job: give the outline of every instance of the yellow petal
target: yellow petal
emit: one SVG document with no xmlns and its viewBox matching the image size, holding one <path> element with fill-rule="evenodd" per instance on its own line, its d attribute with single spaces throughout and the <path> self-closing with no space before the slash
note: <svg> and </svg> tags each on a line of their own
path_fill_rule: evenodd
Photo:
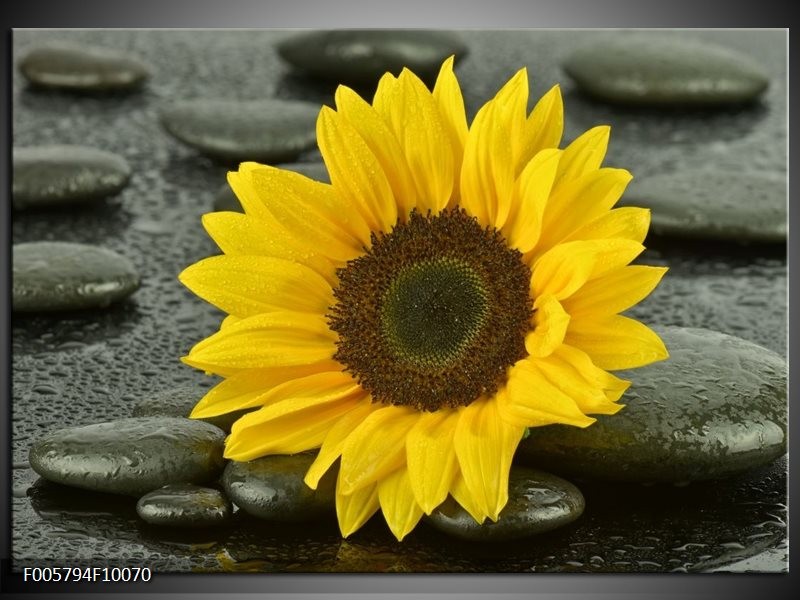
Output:
<svg viewBox="0 0 800 600">
<path fill-rule="evenodd" d="M 378 493 L 379 501 L 383 514 L 390 529 L 400 542 L 418 523 L 423 513 L 416 501 L 410 485 L 408 472 L 406 468 L 401 467 L 378 483 Z"/>
<path fill-rule="evenodd" d="M 350 121 L 327 107 L 322 107 L 317 123 L 317 137 L 319 146 L 330 175 L 333 186 L 341 200 L 339 212 L 353 210 L 358 211 L 370 232 L 388 232 L 397 221 L 397 204 L 386 176 L 379 160 Z M 360 237 L 364 246 L 368 246 L 368 240 Z M 390 148 L 389 138 L 384 143 L 384 147 Z"/>
<path fill-rule="evenodd" d="M 531 357 L 544 357 L 550 355 L 563 341 L 569 323 L 570 317 L 556 298 L 550 295 L 542 295 L 537 298 L 534 304 L 534 329 L 525 338 L 525 347 Z"/>
<path fill-rule="evenodd" d="M 660 337 L 649 328 L 636 320 L 618 315 L 613 315 L 602 319 L 593 316 L 587 319 L 577 317 L 572 319 L 565 338 L 566 343 L 586 352 L 595 364 L 601 368 L 610 370 L 625 369 L 643 366 L 668 357 L 668 353 Z"/>
<path fill-rule="evenodd" d="M 336 334 L 329 329 L 325 316 L 283 311 L 256 315 L 242 320 L 198 343 L 183 360 L 186 364 L 215 373 L 215 367 L 252 368 L 265 368 L 312 364 L 332 358 L 336 350 L 335 344 Z"/>
<path fill-rule="evenodd" d="M 220 329 L 224 329 L 242 320 L 242 318 L 231 315 L 227 315 L 221 322 L 220 325 Z"/>
<path fill-rule="evenodd" d="M 508 480 L 511 460 L 524 431 L 524 427 L 512 424 L 504 420 L 500 416 L 497 404 L 493 399 L 480 399 L 460 410 L 459 419 L 455 430 L 454 445 L 460 469 L 470 495 L 481 512 L 485 513 L 491 520 L 496 521 L 500 512 L 508 501 Z"/>
<path fill-rule="evenodd" d="M 433 90 L 433 98 L 437 105 L 444 126 L 449 138 L 453 156 L 453 189 L 451 193 L 451 203 L 454 205 L 458 203 L 460 198 L 460 174 L 466 138 L 468 131 L 464 102 L 460 87 L 453 71 L 454 57 L 450 56 L 442 65 Z"/>
<path fill-rule="evenodd" d="M 561 361 L 556 354 L 539 361 L 538 368 L 541 374 L 554 386 L 573 400 L 581 411 L 586 414 L 592 413 L 613 414 L 623 407 L 609 402 L 604 391 L 597 386 L 592 385 L 583 377 L 572 369 L 570 364 Z"/>
<path fill-rule="evenodd" d="M 559 423 L 582 427 L 592 424 L 596 420 L 585 415 L 576 404 L 575 400 L 569 397 L 548 381 L 538 367 L 538 359 L 528 358 L 517 362 L 509 371 L 505 393 L 498 395 L 498 403 L 506 420 L 529 426 L 536 426 Z"/>
<path fill-rule="evenodd" d="M 482 524 L 485 520 L 487 515 L 483 508 L 478 504 L 468 488 L 463 477 L 459 471 L 455 477 L 451 491 L 451 494 L 455 501 L 463 507 L 473 518 L 477 523 Z"/>
<path fill-rule="evenodd" d="M 336 492 L 336 508 L 338 521 L 341 534 L 345 538 L 359 529 L 378 510 L 379 506 L 377 483 L 366 486 L 347 495 L 341 493 L 342 474 L 340 470 Z"/>
<path fill-rule="evenodd" d="M 504 225 L 510 212 L 516 172 L 512 154 L 514 137 L 520 135 L 524 124 L 528 92 L 527 72 L 523 68 L 503 86 L 496 96 L 479 110 L 471 126 L 466 140 L 461 177 L 462 206 L 483 225 L 489 225 L 499 229 Z"/>
<path fill-rule="evenodd" d="M 565 241 L 612 238 L 623 238 L 643 243 L 646 237 L 650 223 L 650 210 L 636 207 L 620 207 L 612 210 L 576 229 L 573 233 L 566 237 Z"/>
<path fill-rule="evenodd" d="M 366 397 L 338 419 L 328 432 L 320 448 L 319 453 L 307 472 L 304 481 L 311 489 L 316 489 L 319 481 L 331 466 L 340 456 L 346 439 L 355 428 L 371 413 L 378 409 L 380 405 L 372 402 L 371 398 Z"/>
<path fill-rule="evenodd" d="M 586 353 L 565 344 L 560 347 L 547 359 L 538 362 L 538 367 L 548 380 L 573 399 L 583 412 L 589 414 L 615 414 L 624 406 L 616 403 L 631 382 L 619 378 L 594 365 Z"/>
<path fill-rule="evenodd" d="M 597 126 L 583 133 L 565 148 L 556 179 L 557 185 L 576 179 L 588 173 L 599 169 L 606 154 L 610 133 L 610 126 Z"/>
<path fill-rule="evenodd" d="M 404 69 L 396 80 L 388 73 L 380 80 L 373 104 L 378 113 L 383 117 L 402 147 L 417 190 L 417 207 L 424 215 L 429 209 L 435 214 L 448 205 L 453 187 L 454 164 L 450 139 L 433 96 L 420 79 L 408 69 Z"/>
<path fill-rule="evenodd" d="M 620 268 L 587 282 L 584 286 L 569 298 L 564 301 L 564 306 L 569 314 L 579 316 L 590 313 L 604 316 L 619 313 L 633 306 L 649 295 L 667 271 L 667 267 L 659 267 L 634 265 Z"/>
<path fill-rule="evenodd" d="M 243 461 L 271 454 L 291 454 L 315 448 L 321 445 L 328 431 L 337 420 L 356 405 L 366 394 L 350 376 L 343 372 L 319 373 L 286 383 L 273 389 L 264 407 L 241 417 L 234 423 L 226 443 L 225 458 Z"/>
<path fill-rule="evenodd" d="M 586 243 L 595 243 L 597 250 L 596 259 L 590 276 L 589 281 L 595 280 L 603 277 L 622 268 L 636 258 L 644 250 L 644 246 L 638 242 L 632 240 L 611 238 L 611 239 L 592 240 Z"/>
<path fill-rule="evenodd" d="M 510 214 L 502 230 L 510 247 L 515 248 L 524 253 L 533 249 L 537 244 L 541 231 L 542 219 L 557 169 L 561 151 L 557 149 L 544 149 L 531 159 L 515 183 Z"/>
<path fill-rule="evenodd" d="M 304 377 L 319 372 L 332 370 L 336 363 L 332 361 L 325 361 L 316 364 L 266 369 L 249 369 L 240 371 L 228 377 L 210 390 L 205 395 L 194 408 L 190 416 L 194 418 L 207 418 L 235 411 L 262 406 L 273 388 L 290 380 Z"/>
<path fill-rule="evenodd" d="M 598 254 L 598 245 L 591 241 L 567 242 L 556 246 L 546 253 L 534 264 L 531 279 L 531 290 L 535 298 L 545 295 L 553 296 L 557 301 L 568 297 L 577 291 L 591 276 Z"/>
<path fill-rule="evenodd" d="M 349 171 L 353 168 L 347 157 L 356 151 L 348 147 L 339 148 L 337 144 L 331 144 L 330 148 L 323 152 L 324 157 L 337 165 L 341 176 L 343 189 L 348 190 L 354 187 L 355 198 L 365 194 L 367 205 L 378 204 L 387 198 L 395 204 L 394 214 L 396 219 L 404 220 L 417 203 L 416 188 L 402 148 L 399 142 L 387 124 L 374 108 L 347 86 L 338 86 L 335 97 L 338 114 L 356 130 L 378 162 L 392 193 L 387 197 L 384 183 L 372 157 L 356 141 L 356 146 L 359 150 L 358 154 L 365 159 L 358 166 L 357 177 L 351 182 Z M 335 119 L 336 113 L 328 114 L 327 109 L 323 109 L 330 119 Z M 384 221 L 391 227 L 395 222 Z M 386 215 L 390 216 L 392 212 L 391 207 Z M 335 141 L 342 142 L 341 135 Z M 375 183 L 369 183 L 374 177 Z M 375 231 L 387 231 L 382 228 Z M 335 188 L 340 184 L 334 182 Z M 370 167 L 376 171 L 370 172 Z M 374 219 L 377 223 L 381 219 Z"/>
<path fill-rule="evenodd" d="M 335 280 L 335 267 L 331 261 L 322 254 L 300 250 L 283 228 L 276 224 L 270 227 L 263 221 L 237 212 L 216 212 L 203 215 L 202 223 L 208 233 L 226 255 L 256 255 L 280 258 L 303 264 L 311 268 L 331 282 Z"/>
<path fill-rule="evenodd" d="M 323 254 L 336 261 L 344 262 L 358 256 L 369 243 L 370 230 L 359 213 L 334 190 L 330 185 L 312 180 L 299 173 L 268 167 L 251 171 L 254 186 L 271 214 L 289 234 L 295 243 L 304 245 L 308 250 Z"/>
<path fill-rule="evenodd" d="M 179 276 L 179 280 L 197 295 L 226 312 L 241 317 L 246 317 L 275 310 L 287 310 L 324 314 L 334 302 L 331 287 L 326 280 L 310 268 L 294 262 L 271 257 L 234 255 L 213 257 L 202 260 L 184 270 Z"/>
<path fill-rule="evenodd" d="M 417 422 L 409 432 L 406 441 L 406 455 L 410 485 L 417 502 L 425 513 L 429 514 L 445 500 L 457 470 L 457 463 L 453 446 L 453 437 L 458 417 L 457 410 L 441 410 L 439 411 L 422 413 Z"/>
<path fill-rule="evenodd" d="M 607 213 L 620 198 L 632 177 L 628 170 L 605 168 L 589 172 L 576 179 L 554 188 L 549 199 L 543 215 L 542 231 L 537 247 L 537 253 L 540 254 L 569 237 L 584 226 Z M 562 155 L 559 165 L 563 162 L 565 155 Z"/>
<path fill-rule="evenodd" d="M 519 174 L 533 157 L 544 149 L 556 149 L 560 144 L 564 124 L 563 103 L 559 86 L 557 85 L 552 88 L 540 99 L 527 119 L 520 135 L 515 142 L 514 156 L 515 168 L 515 175 Z"/>
<path fill-rule="evenodd" d="M 239 165 L 238 171 L 230 172 L 227 175 L 227 180 L 231 188 L 234 192 L 242 207 L 247 215 L 261 220 L 270 221 L 272 220 L 271 214 L 253 183 L 252 172 L 265 167 L 265 165 L 253 162 L 244 162 Z"/>
<path fill-rule="evenodd" d="M 373 412 L 359 425 L 353 431 L 343 445 L 340 470 L 340 489 L 343 494 L 349 494 L 380 479 L 405 463 L 405 436 L 420 416 L 417 412 L 409 408 L 391 405 L 383 407 Z"/>
</svg>

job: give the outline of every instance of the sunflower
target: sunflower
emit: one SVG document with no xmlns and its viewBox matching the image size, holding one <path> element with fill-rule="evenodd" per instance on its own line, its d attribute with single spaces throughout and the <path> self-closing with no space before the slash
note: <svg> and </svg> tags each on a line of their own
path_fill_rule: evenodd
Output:
<svg viewBox="0 0 800 600">
<path fill-rule="evenodd" d="M 334 108 L 322 107 L 317 123 L 317 138 L 332 184 L 319 183 L 294 172 L 248 162 L 227 176 L 245 211 L 206 214 L 202 222 L 223 253 L 191 265 L 179 277 L 194 293 L 228 313 L 217 332 L 193 347 L 183 362 L 225 378 L 198 403 L 191 416 L 198 419 L 251 408 L 233 424 L 224 455 L 235 461 L 320 449 L 304 478 L 311 489 L 337 461 L 336 509 L 342 536 L 351 535 L 380 508 L 391 530 L 400 541 L 450 494 L 478 522 L 496 519 L 507 501 L 511 459 L 527 428 L 557 423 L 585 427 L 595 421 L 589 414 L 615 414 L 622 406 L 617 402 L 629 384 L 607 371 L 637 367 L 668 357 L 661 339 L 644 324 L 618 314 L 650 294 L 666 269 L 628 264 L 642 252 L 650 212 L 636 207 L 613 208 L 632 176 L 625 170 L 601 167 L 609 137 L 608 126 L 591 129 L 560 150 L 564 113 L 558 85 L 545 94 L 528 115 L 528 78 L 523 68 L 468 123 L 452 57 L 443 63 L 432 93 L 411 71 L 382 76 L 371 105 L 346 86 L 337 88 Z"/>
</svg>

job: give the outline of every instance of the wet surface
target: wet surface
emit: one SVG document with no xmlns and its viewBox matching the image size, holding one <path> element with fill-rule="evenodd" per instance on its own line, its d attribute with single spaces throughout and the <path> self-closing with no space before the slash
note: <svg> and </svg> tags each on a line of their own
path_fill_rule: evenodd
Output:
<svg viewBox="0 0 800 600">
<path fill-rule="evenodd" d="M 352 537 L 342 541 L 334 521 L 319 520 L 302 526 L 263 521 L 238 511 L 229 525 L 185 533 L 149 526 L 136 518 L 135 499 L 101 495 L 88 496 L 80 491 L 41 481 L 28 490 L 28 497 L 14 499 L 16 506 L 38 522 L 30 540 L 18 544 L 16 564 L 21 566 L 83 558 L 87 564 L 117 543 L 119 547 L 106 556 L 107 561 L 146 560 L 152 569 L 210 571 L 372 572 L 695 572 L 728 567 L 733 570 L 748 557 L 763 570 L 780 571 L 786 530 L 785 461 L 779 460 L 771 467 L 734 480 L 696 484 L 685 487 L 579 483 L 586 500 L 586 511 L 577 521 L 560 529 L 531 538 L 499 543 L 468 543 L 451 538 L 423 522 L 400 544 L 389 534 L 379 515 Z M 31 546 L 47 542 L 54 546 L 46 556 L 32 551 Z M 71 548 L 77 553 L 69 556 L 64 552 Z"/>
<path fill-rule="evenodd" d="M 194 343 L 216 330 L 222 315 L 186 291 L 175 278 L 184 267 L 217 251 L 200 226 L 200 216 L 209 210 L 228 169 L 172 139 L 159 125 L 158 112 L 175 99 L 197 97 L 253 100 L 274 97 L 332 104 L 333 86 L 298 77 L 279 59 L 274 45 L 292 32 L 230 31 L 110 31 L 14 32 L 14 56 L 55 38 L 129 51 L 154 67 L 152 77 L 141 90 L 121 97 L 97 97 L 31 89 L 17 72 L 13 79 L 14 145 L 83 144 L 118 153 L 132 166 L 131 182 L 119 195 L 95 207 L 14 213 L 13 242 L 59 240 L 103 245 L 130 258 L 144 279 L 135 296 L 106 310 L 15 317 L 12 324 L 13 378 L 13 556 L 15 568 L 44 562 L 94 564 L 99 560 L 146 564 L 156 571 L 608 571 L 785 570 L 785 462 L 730 480 L 674 487 L 576 483 L 587 499 L 584 516 L 563 529 L 503 546 L 459 544 L 423 523 L 401 543 L 396 542 L 379 516 L 348 540 L 341 540 L 334 520 L 301 527 L 261 522 L 238 511 L 229 527 L 186 533 L 169 532 L 143 523 L 135 514 L 135 498 L 102 497 L 42 482 L 29 490 L 38 477 L 25 464 L 31 443 L 56 429 L 128 417 L 141 399 L 179 385 L 211 386 L 214 380 L 178 362 Z M 566 106 L 565 140 L 596 124 L 611 123 L 612 137 L 607 165 L 628 167 L 635 175 L 679 172 L 702 165 L 736 171 L 786 172 L 786 46 L 783 32 L 732 31 L 664 33 L 719 44 L 744 52 L 768 71 L 771 86 L 756 105 L 713 111 L 678 112 L 620 108 L 599 104 L 577 92 L 558 65 L 577 43 L 615 35 L 611 32 L 463 32 L 469 55 L 457 66 L 469 117 L 521 66 L 528 66 L 533 98 L 561 82 Z M 631 313 L 649 323 L 704 327 L 736 335 L 786 356 L 786 260 L 784 244 L 735 246 L 654 237 L 641 261 L 672 268 L 654 294 Z M 299 161 L 318 162 L 318 151 L 301 154 Z"/>
</svg>

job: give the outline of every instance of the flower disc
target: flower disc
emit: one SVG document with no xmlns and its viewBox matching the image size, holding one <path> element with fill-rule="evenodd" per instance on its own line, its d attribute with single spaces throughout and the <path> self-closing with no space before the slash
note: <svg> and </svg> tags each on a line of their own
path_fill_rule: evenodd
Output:
<svg viewBox="0 0 800 600">
<path fill-rule="evenodd" d="M 339 284 L 333 293 L 338 301 L 330 315 L 330 327 L 340 335 L 335 356 L 376 401 L 409 406 L 428 411 L 468 404 L 482 395 L 495 392 L 504 379 L 507 368 L 526 355 L 524 341 L 532 313 L 529 295 L 530 270 L 517 250 L 509 249 L 499 232 L 481 226 L 463 210 L 453 208 L 434 216 L 413 212 L 407 223 L 399 224 L 389 233 L 373 237 L 371 249 L 338 271 Z"/>
</svg>

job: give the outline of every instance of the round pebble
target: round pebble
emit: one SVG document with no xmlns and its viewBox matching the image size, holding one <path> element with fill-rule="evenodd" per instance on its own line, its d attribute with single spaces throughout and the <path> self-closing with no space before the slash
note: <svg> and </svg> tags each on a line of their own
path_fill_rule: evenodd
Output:
<svg viewBox="0 0 800 600">
<path fill-rule="evenodd" d="M 787 362 L 775 353 L 745 340 L 709 330 L 670 327 L 657 329 L 670 353 L 669 359 L 635 370 L 615 373 L 633 383 L 620 402 L 626 406 L 615 415 L 596 415 L 597 422 L 583 429 L 561 425 L 531 428 L 529 436 L 520 443 L 516 459 L 554 471 L 587 478 L 639 482 L 686 482 L 724 477 L 769 464 L 786 452 Z"/>
<path fill-rule="evenodd" d="M 126 258 L 108 249 L 82 244 L 63 242 L 30 242 L 13 245 L 13 297 L 12 304 L 14 312 L 43 312 L 103 308 L 132 294 L 140 286 L 140 276 L 131 262 Z"/>
<path fill-rule="evenodd" d="M 231 504 L 219 490 L 188 484 L 168 484 L 141 497 L 136 506 L 137 514 L 145 521 L 153 525 L 175 527 L 201 527 L 218 525 L 228 520 L 232 509 Z"/>
<path fill-rule="evenodd" d="M 278 51 L 281 57 L 299 71 L 318 79 L 355 85 L 375 84 L 386 71 L 398 75 L 405 66 L 428 83 L 435 79 L 444 60 L 454 54 L 457 60 L 467 55 L 467 49 L 460 37 L 454 33 L 439 31 L 407 30 L 334 30 L 301 33 L 286 39 L 278 44 Z"/>
<path fill-rule="evenodd" d="M 633 180 L 621 204 L 651 208 L 651 232 L 657 235 L 726 240 L 740 243 L 757 242 L 783 243 L 787 239 L 787 183 L 785 175 L 779 173 L 737 172 L 705 169 L 655 175 Z"/>
<path fill-rule="evenodd" d="M 649 36 L 645 38 L 635 37 L 619 37 L 596 42 L 574 51 L 563 64 L 564 69 L 575 81 L 581 90 L 598 99 L 619 104 L 677 106 L 705 106 L 735 104 L 753 101 L 768 88 L 769 80 L 763 69 L 746 57 L 726 48 L 682 40 L 667 40 Z"/>
<path fill-rule="evenodd" d="M 132 90 L 140 87 L 149 76 L 149 70 L 140 60 L 107 48 L 63 44 L 38 47 L 28 52 L 19 62 L 20 71 L 32 85 L 43 87 L 85 92 L 99 92 Z"/>
<path fill-rule="evenodd" d="M 216 479 L 223 467 L 224 432 L 209 424 L 189 419 L 162 417 L 127 418 L 126 419 L 59 430 L 35 442 L 30 449 L 29 458 L 32 469 L 47 480 L 66 485 L 95 491 L 138 496 L 171 483 L 200 483 Z"/>
<path fill-rule="evenodd" d="M 267 520 L 290 522 L 310 520 L 333 512 L 335 505 L 335 488 L 336 476 L 335 469 L 329 470 L 321 479 L 316 490 L 312 490 L 302 481 L 316 454 L 299 454 L 285 456 L 269 456 L 246 462 L 231 462 L 226 466 L 222 479 L 222 483 L 229 498 L 244 511 L 253 516 Z"/>
<path fill-rule="evenodd" d="M 133 409 L 132 413 L 133 417 L 144 417 L 163 416 L 188 418 L 194 407 L 207 392 L 207 388 L 188 385 L 171 388 L 146 397 L 139 402 Z M 229 434 L 232 424 L 240 417 L 254 409 L 248 409 L 197 420 L 206 422 L 219 428 Z"/>
<path fill-rule="evenodd" d="M 283 169 L 291 170 L 302 174 L 314 180 L 326 183 L 330 183 L 330 179 L 324 163 L 290 163 L 292 164 L 276 165 Z M 228 211 L 243 212 L 242 206 L 229 184 L 225 183 L 220 187 L 215 196 L 213 205 L 214 211 Z"/>
<path fill-rule="evenodd" d="M 479 525 L 451 496 L 426 519 L 434 527 L 454 537 L 470 541 L 494 542 L 524 538 L 561 527 L 576 520 L 583 512 L 585 504 L 583 496 L 578 488 L 561 478 L 542 471 L 514 465 L 510 471 L 509 482 L 509 501 L 501 511 L 497 523 L 488 519 Z"/>
<path fill-rule="evenodd" d="M 316 121 L 320 106 L 306 102 L 271 99 L 256 101 L 213 100 L 195 100 L 178 102 L 161 112 L 161 122 L 165 129 L 178 140 L 212 158 L 225 162 L 255 161 L 269 163 L 289 162 L 295 160 L 299 154 L 316 146 Z"/>
<path fill-rule="evenodd" d="M 116 194 L 126 186 L 131 176 L 131 170 L 125 159 L 115 154 L 90 147 L 63 145 L 15 148 L 13 152 L 13 168 L 12 201 L 14 208 L 20 209 L 88 202 L 105 198 Z"/>
</svg>

